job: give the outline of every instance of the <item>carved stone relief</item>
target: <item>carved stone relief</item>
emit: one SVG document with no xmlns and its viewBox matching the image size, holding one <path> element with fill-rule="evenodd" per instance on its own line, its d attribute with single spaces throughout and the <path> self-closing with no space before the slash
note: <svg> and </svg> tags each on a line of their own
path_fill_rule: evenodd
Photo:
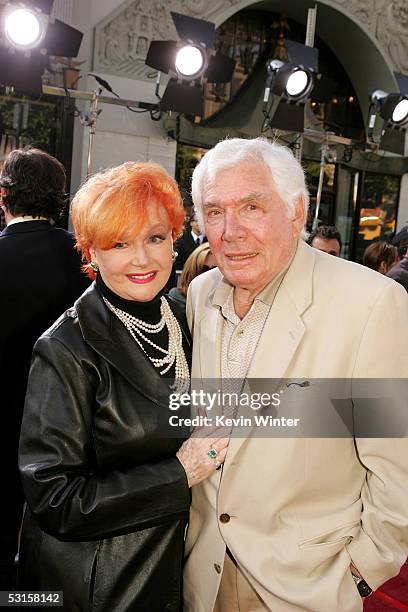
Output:
<svg viewBox="0 0 408 612">
<path fill-rule="evenodd" d="M 177 35 L 169 11 L 174 10 L 194 17 L 219 22 L 221 16 L 226 14 L 234 6 L 237 10 L 250 6 L 250 2 L 243 0 L 166 0 L 129 0 L 95 27 L 94 70 L 140 80 L 152 80 L 155 76 L 154 71 L 145 65 L 146 54 L 151 40 L 177 40 Z M 340 10 L 350 14 L 360 23 L 362 29 L 371 33 L 378 41 L 383 50 L 384 56 L 388 56 L 396 71 L 408 73 L 408 0 L 331 0 L 338 5 Z"/>
<path fill-rule="evenodd" d="M 407 0 L 392 0 L 391 2 L 379 3 L 378 12 L 375 35 L 383 47 L 388 53 L 398 72 L 408 73 L 408 4 Z"/>
<path fill-rule="evenodd" d="M 167 0 L 133 0 L 124 3 L 113 13 L 95 27 L 94 69 L 110 74 L 143 80 L 149 80 L 154 77 L 153 71 L 145 65 L 146 54 L 151 40 L 177 40 L 177 34 L 170 14 L 172 10 L 198 18 L 206 18 L 210 20 L 215 20 L 217 14 L 236 4 L 242 4 L 242 0 Z"/>
<path fill-rule="evenodd" d="M 375 4 L 374 0 L 337 0 L 337 4 L 341 5 L 343 7 L 352 14 L 360 23 L 364 25 L 366 29 L 371 29 L 375 21 Z"/>
<path fill-rule="evenodd" d="M 148 78 L 148 73 L 153 71 L 144 65 L 150 41 L 154 39 L 176 39 L 176 33 L 170 15 L 170 9 L 160 0 L 134 0 L 127 3 L 96 27 L 95 48 L 94 60 L 95 68 L 107 73 L 116 74 L 132 78 L 144 79 Z"/>
</svg>

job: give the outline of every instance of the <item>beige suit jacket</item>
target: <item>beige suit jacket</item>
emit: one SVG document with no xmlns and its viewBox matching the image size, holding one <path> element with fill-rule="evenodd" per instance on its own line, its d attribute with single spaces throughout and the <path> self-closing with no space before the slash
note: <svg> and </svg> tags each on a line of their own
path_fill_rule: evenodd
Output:
<svg viewBox="0 0 408 612">
<path fill-rule="evenodd" d="M 351 560 L 373 589 L 397 574 L 408 553 L 408 439 L 297 438 L 259 439 L 232 438 L 222 475 L 218 470 L 213 476 L 194 488 L 186 550 L 184 585 L 185 612 L 211 612 L 217 595 L 226 547 L 230 549 L 243 572 L 272 612 L 357 612 L 363 607 L 349 570 Z M 408 297 L 402 287 L 395 282 L 362 266 L 327 255 L 311 248 L 301 241 L 291 265 L 275 298 L 249 371 L 248 377 L 297 378 L 408 378 Z M 214 292 L 225 281 L 217 269 L 196 278 L 190 287 L 187 312 L 193 336 L 193 378 L 220 378 L 220 346 L 221 314 L 212 303 Z M 219 521 L 221 513 L 228 513 L 231 518 L 227 524 Z"/>
</svg>

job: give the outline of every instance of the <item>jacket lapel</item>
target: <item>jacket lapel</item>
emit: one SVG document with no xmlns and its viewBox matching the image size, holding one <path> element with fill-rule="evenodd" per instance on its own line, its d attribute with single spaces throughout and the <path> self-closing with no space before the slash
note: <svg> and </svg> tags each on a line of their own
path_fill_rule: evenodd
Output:
<svg viewBox="0 0 408 612">
<path fill-rule="evenodd" d="M 82 334 L 87 343 L 104 359 L 114 367 L 135 389 L 151 401 L 168 410 L 169 380 L 156 372 L 149 359 L 138 346 L 128 331 L 117 317 L 107 309 L 94 284 L 76 301 L 75 305 Z"/>
<path fill-rule="evenodd" d="M 196 380 L 201 377 L 201 381 L 197 381 L 200 386 L 206 379 L 221 379 L 221 353 L 222 327 L 223 319 L 217 304 L 222 303 L 232 288 L 223 278 L 220 272 L 213 287 L 209 289 L 208 298 L 204 303 L 196 304 L 194 310 L 194 314 L 188 304 L 187 311 L 187 317 L 189 321 L 189 326 L 194 328 L 194 339 L 193 344 L 195 348 L 193 352 L 193 362 L 192 371 Z"/>
<path fill-rule="evenodd" d="M 312 302 L 312 293 L 313 271 L 315 260 L 313 249 L 300 240 L 294 259 L 277 293 L 273 304 L 270 310 L 262 333 L 256 348 L 254 356 L 248 372 L 248 378 L 266 378 L 274 380 L 275 387 L 267 390 L 273 394 L 279 386 L 279 382 L 284 376 L 300 344 L 306 330 L 302 315 Z M 231 437 L 225 468 L 229 466 L 247 437 Z"/>
<path fill-rule="evenodd" d="M 279 379 L 284 375 L 305 332 L 305 327 L 299 312 L 285 287 L 282 287 L 276 296 L 275 301 L 268 315 L 263 332 L 259 340 L 248 374 L 248 378 L 264 378 Z"/>
<path fill-rule="evenodd" d="M 289 366 L 306 330 L 303 320 L 303 315 L 312 303 L 313 272 L 315 263 L 314 249 L 305 244 L 303 240 L 299 240 L 298 248 L 291 264 L 276 295 L 257 346 L 248 374 L 248 378 L 268 378 L 279 379 L 283 377 Z"/>
<path fill-rule="evenodd" d="M 208 379 L 217 379 L 221 378 L 221 360 L 222 318 L 217 307 L 207 308 L 203 318 L 199 321 L 198 328 L 198 337 L 199 355 L 201 376 L 203 380 Z"/>
</svg>

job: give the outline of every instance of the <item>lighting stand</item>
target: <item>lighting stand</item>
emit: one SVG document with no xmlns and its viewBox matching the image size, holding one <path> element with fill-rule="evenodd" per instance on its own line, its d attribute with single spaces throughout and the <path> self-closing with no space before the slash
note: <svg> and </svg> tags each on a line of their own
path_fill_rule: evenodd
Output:
<svg viewBox="0 0 408 612">
<path fill-rule="evenodd" d="M 314 217 L 312 227 L 313 233 L 317 229 L 319 221 L 319 215 L 321 199 L 323 184 L 326 155 L 328 148 L 327 142 L 321 145 L 321 153 L 320 168 L 318 186 L 316 198 L 316 204 Z"/>
<path fill-rule="evenodd" d="M 322 192 L 324 175 L 324 167 L 327 160 L 330 149 L 330 145 L 342 145 L 349 148 L 363 150 L 369 149 L 370 151 L 377 152 L 379 148 L 378 143 L 372 143 L 355 140 L 337 135 L 331 132 L 327 132 L 309 129 L 305 129 L 303 134 L 304 138 L 314 141 L 319 141 L 321 144 L 321 153 L 320 168 L 318 188 L 316 199 L 316 205 L 314 218 L 312 228 L 313 232 L 318 228 L 319 216 Z"/>
<path fill-rule="evenodd" d="M 308 12 L 306 31 L 305 41 L 305 45 L 310 47 L 314 46 L 315 31 L 316 27 L 317 11 L 317 5 L 313 6 L 315 7 L 309 9 Z M 301 164 L 303 152 L 303 136 L 301 132 L 294 151 L 294 155 L 297 161 Z"/>
<path fill-rule="evenodd" d="M 98 109 L 99 99 L 102 93 L 102 88 L 98 88 L 93 93 L 91 100 L 90 110 L 89 113 L 81 113 L 79 116 L 80 124 L 89 128 L 88 148 L 87 167 L 87 179 L 92 173 L 92 167 L 93 151 L 94 139 L 96 132 L 97 120 L 102 109 Z"/>
<path fill-rule="evenodd" d="M 43 85 L 43 93 L 45 94 L 63 97 L 70 99 L 84 100 L 90 102 L 90 109 L 88 113 L 80 113 L 79 117 L 82 125 L 89 128 L 87 167 L 87 177 L 91 176 L 94 146 L 94 142 L 99 114 L 101 113 L 100 104 L 110 104 L 133 109 L 142 109 L 138 112 L 146 111 L 155 112 L 159 108 L 157 103 L 149 103 L 115 97 L 102 96 L 102 89 L 99 88 L 92 92 L 83 91 Z"/>
</svg>

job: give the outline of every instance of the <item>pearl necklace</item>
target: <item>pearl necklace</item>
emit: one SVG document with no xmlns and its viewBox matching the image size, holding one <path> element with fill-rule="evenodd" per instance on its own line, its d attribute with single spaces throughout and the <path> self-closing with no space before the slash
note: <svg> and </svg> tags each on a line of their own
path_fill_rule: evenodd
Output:
<svg viewBox="0 0 408 612">
<path fill-rule="evenodd" d="M 182 333 L 178 322 L 164 296 L 162 296 L 160 308 L 161 318 L 157 324 L 150 324 L 114 306 L 103 296 L 104 301 L 108 307 L 119 319 L 122 322 L 143 352 L 157 369 L 164 367 L 160 372 L 161 375 L 167 374 L 175 362 L 175 383 L 170 387 L 180 393 L 184 393 L 189 389 L 190 375 L 182 344 Z M 168 346 L 167 350 L 158 345 L 144 334 L 156 334 L 163 330 L 166 325 L 168 332 Z M 151 346 L 164 355 L 162 358 L 156 358 L 149 355 L 143 345 L 142 341 Z"/>
</svg>

